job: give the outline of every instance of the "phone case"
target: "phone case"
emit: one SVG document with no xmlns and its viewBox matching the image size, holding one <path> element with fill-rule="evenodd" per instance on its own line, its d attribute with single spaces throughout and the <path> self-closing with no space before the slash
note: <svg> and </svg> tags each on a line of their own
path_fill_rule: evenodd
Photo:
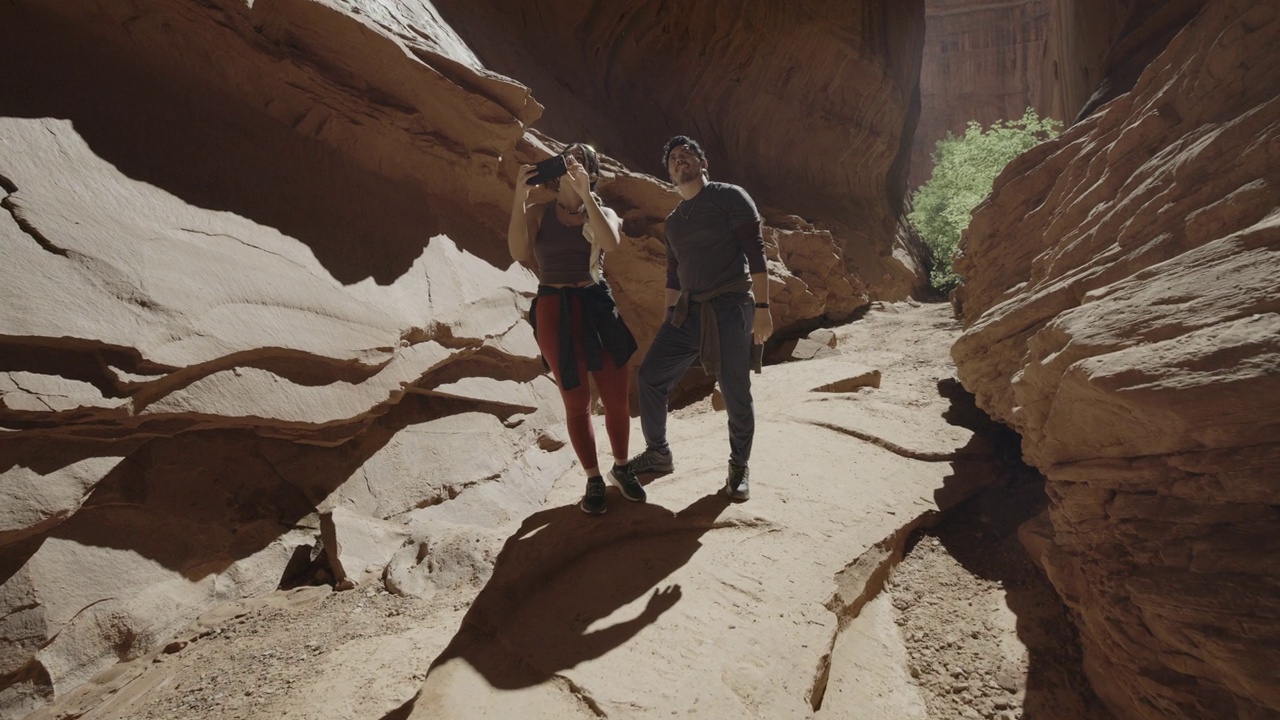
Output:
<svg viewBox="0 0 1280 720">
<path fill-rule="evenodd" d="M 535 164 L 536 173 L 527 180 L 527 185 L 535 185 L 544 183 L 564 175 L 568 172 L 564 155 L 556 155 Z"/>
</svg>

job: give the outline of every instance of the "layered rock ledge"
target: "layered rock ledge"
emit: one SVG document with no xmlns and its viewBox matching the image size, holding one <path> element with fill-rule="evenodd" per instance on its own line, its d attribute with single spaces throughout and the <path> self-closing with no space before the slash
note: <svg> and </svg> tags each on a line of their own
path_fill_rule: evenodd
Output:
<svg viewBox="0 0 1280 720">
<path fill-rule="evenodd" d="M 987 202 L 976 210 L 956 264 L 965 281 L 957 297 L 967 329 L 952 350 L 961 379 L 987 411 L 1023 434 L 1025 457 L 1048 477 L 1052 534 L 1039 559 L 1079 620 L 1089 676 L 1104 700 L 1124 718 L 1271 717 L 1280 710 L 1280 569 L 1273 559 L 1280 540 L 1280 486 L 1274 480 L 1280 430 L 1280 224 L 1276 201 L 1280 172 L 1280 6 L 1231 0 L 1208 4 L 1143 72 L 1133 90 L 1007 167 Z"/>
</svg>

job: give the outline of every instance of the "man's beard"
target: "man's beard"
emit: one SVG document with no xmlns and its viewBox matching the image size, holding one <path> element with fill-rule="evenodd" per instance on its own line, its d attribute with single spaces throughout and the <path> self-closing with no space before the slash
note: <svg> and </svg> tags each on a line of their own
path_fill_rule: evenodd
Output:
<svg viewBox="0 0 1280 720">
<path fill-rule="evenodd" d="M 701 170 L 691 165 L 688 165 L 677 169 L 675 175 L 676 184 L 683 184 L 694 181 L 700 176 Z"/>
</svg>

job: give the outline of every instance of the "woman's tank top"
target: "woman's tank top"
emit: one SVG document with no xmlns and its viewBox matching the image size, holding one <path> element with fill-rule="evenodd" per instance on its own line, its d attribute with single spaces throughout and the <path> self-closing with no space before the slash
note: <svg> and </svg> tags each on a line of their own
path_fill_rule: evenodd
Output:
<svg viewBox="0 0 1280 720">
<path fill-rule="evenodd" d="M 584 236 L 582 226 L 568 226 L 561 222 L 556 215 L 555 202 L 547 204 L 533 247 L 539 270 L 539 282 L 543 284 L 573 284 L 593 281 L 590 269 L 591 246 Z"/>
</svg>

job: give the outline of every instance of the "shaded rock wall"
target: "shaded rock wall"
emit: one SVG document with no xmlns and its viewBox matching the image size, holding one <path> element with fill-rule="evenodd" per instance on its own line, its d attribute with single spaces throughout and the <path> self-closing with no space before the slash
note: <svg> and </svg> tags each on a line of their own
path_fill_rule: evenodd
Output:
<svg viewBox="0 0 1280 720">
<path fill-rule="evenodd" d="M 1104 103 L 1131 89 L 1141 73 L 1186 23 L 1206 5 L 1205 0 L 1055 0 L 1051 4 L 1050 31 L 1042 53 L 1040 91 L 1034 98 L 1034 106 L 1044 115 L 1069 122 L 1089 115 Z"/>
<path fill-rule="evenodd" d="M 506 256 L 505 229 L 515 168 L 560 146 L 559 140 L 529 129 L 543 110 L 525 85 L 485 68 L 461 37 L 425 2 L 105 0 L 1 0 L 0 57 L 13 71 L 0 77 L 0 498 L 0 717 L 19 717 L 121 660 L 143 655 L 212 605 L 306 579 L 318 564 L 345 583 L 381 581 L 399 523 L 419 538 L 433 522 L 464 536 L 529 513 L 570 463 L 557 392 L 543 371 L 523 312 L 537 282 Z M 869 300 L 837 233 L 788 214 L 772 209 L 766 235 L 778 328 L 795 331 L 848 316 Z M 600 194 L 625 217 L 625 243 L 606 263 L 624 314 L 646 346 L 662 317 L 662 220 L 679 199 L 670 187 L 608 158 Z M 896 81 L 913 72 L 889 38 L 911 13 L 868 10 L 853 54 L 878 71 L 883 100 L 857 95 L 877 115 L 866 123 L 897 138 L 910 126 L 912 88 Z M 871 146 L 876 221 L 892 229 L 887 176 L 899 157 L 894 141 Z M 706 50 L 708 73 L 733 64 L 747 38 Z M 818 84 L 823 67 L 797 55 L 795 72 Z M 396 567 L 403 576 L 428 559 L 414 556 Z M 828 81 L 852 92 L 844 75 Z M 844 182 L 869 182 L 850 171 Z"/>
<path fill-rule="evenodd" d="M 1275 279 L 1280 270 L 1280 6 L 1277 2 L 1211 2 L 1142 73 L 1134 87 L 1064 133 L 1015 160 L 998 179 L 992 196 L 976 210 L 955 267 L 965 279 L 958 297 L 967 329 L 952 351 L 962 380 L 985 410 L 1022 433 L 1024 455 L 1047 475 L 1053 539 L 1041 562 L 1079 620 L 1090 679 L 1106 702 L 1124 718 L 1272 717 L 1280 713 L 1280 524 L 1280 488 L 1274 470 L 1280 451 L 1280 296 Z"/>
<path fill-rule="evenodd" d="M 563 141 L 586 140 L 630 166 L 667 180 L 659 152 L 668 137 L 682 132 L 698 138 L 708 150 L 711 177 L 745 186 L 769 216 L 792 212 L 830 230 L 839 241 L 848 269 L 863 278 L 873 298 L 900 299 L 921 289 L 924 281 L 921 244 L 901 226 L 912 136 L 919 111 L 917 84 L 924 18 L 922 1 L 846 3 L 812 0 L 782 5 L 764 0 L 677 4 L 651 0 L 624 3 L 541 0 L 514 7 L 494 0 L 447 0 L 437 3 L 442 16 L 472 45 L 486 66 L 529 85 L 548 109 L 537 127 Z"/>
</svg>

